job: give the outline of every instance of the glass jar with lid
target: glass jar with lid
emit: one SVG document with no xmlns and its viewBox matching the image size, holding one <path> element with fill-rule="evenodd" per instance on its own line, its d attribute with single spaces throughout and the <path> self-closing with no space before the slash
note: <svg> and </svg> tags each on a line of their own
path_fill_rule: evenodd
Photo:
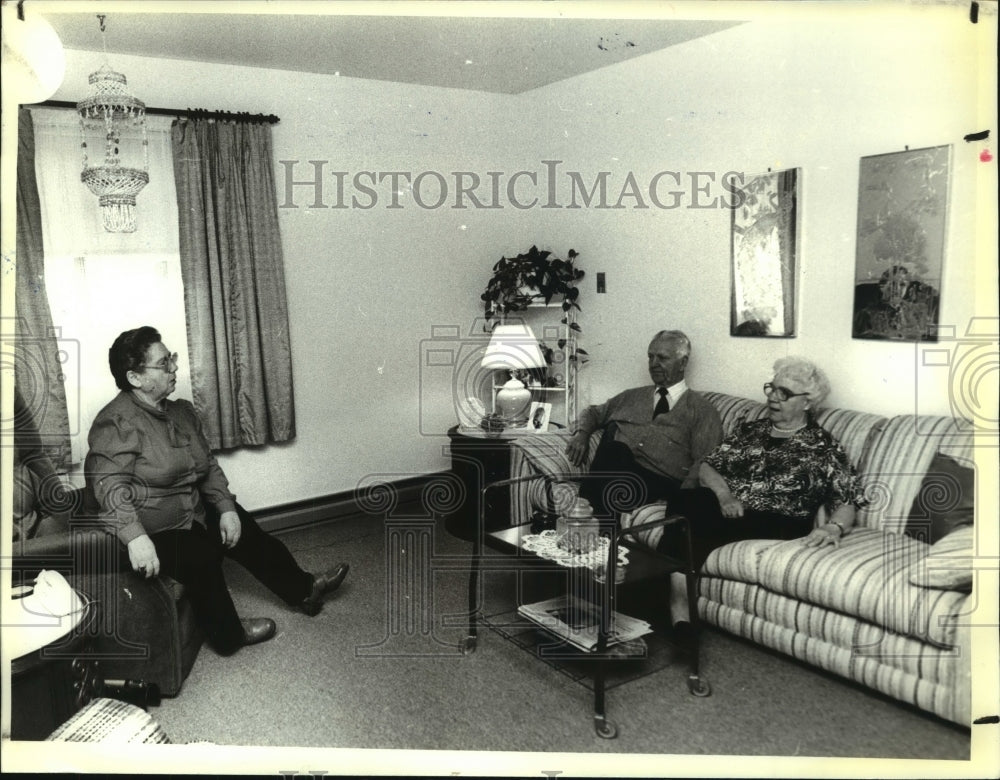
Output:
<svg viewBox="0 0 1000 780">
<path fill-rule="evenodd" d="M 557 543 L 559 547 L 571 553 L 587 553 L 593 550 L 597 543 L 599 535 L 599 524 L 593 513 L 593 509 L 589 501 L 578 496 L 574 502 L 557 520 Z"/>
</svg>

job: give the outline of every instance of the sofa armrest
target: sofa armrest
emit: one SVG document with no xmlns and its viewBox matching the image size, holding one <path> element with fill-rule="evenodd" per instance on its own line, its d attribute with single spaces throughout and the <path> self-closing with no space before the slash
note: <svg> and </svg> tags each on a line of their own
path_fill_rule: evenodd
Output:
<svg viewBox="0 0 1000 780">
<path fill-rule="evenodd" d="M 543 435 L 521 437 L 512 441 L 510 447 L 510 474 L 513 479 L 534 476 L 547 477 L 549 482 L 573 482 L 585 473 L 600 441 L 602 431 L 596 431 L 591 435 L 587 456 L 582 467 L 571 463 L 564 452 L 570 436 L 568 431 L 562 430 Z M 518 525 L 530 522 L 532 514 L 537 510 L 553 513 L 558 511 L 560 502 L 553 506 L 543 481 L 524 481 L 511 484 L 511 508 L 513 525 Z"/>
</svg>

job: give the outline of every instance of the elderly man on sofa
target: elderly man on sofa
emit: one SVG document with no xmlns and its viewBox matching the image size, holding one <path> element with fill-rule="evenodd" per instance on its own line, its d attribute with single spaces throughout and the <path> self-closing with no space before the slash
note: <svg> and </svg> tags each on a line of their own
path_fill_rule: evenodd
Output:
<svg viewBox="0 0 1000 780">
<path fill-rule="evenodd" d="M 697 463 L 722 441 L 722 428 L 718 410 L 700 394 L 688 388 L 685 375 L 691 352 L 691 343 L 682 331 L 664 330 L 655 335 L 649 345 L 647 356 L 649 373 L 654 384 L 623 391 L 602 404 L 588 407 L 580 415 L 573 435 L 567 443 L 566 455 L 577 466 L 585 461 L 590 436 L 600 428 L 604 432 L 590 467 L 590 476 L 581 486 L 581 495 L 591 503 L 598 515 L 607 515 L 609 509 L 631 509 L 654 500 L 671 497 L 681 488 L 697 485 Z M 616 495 L 613 508 L 607 499 L 618 476 L 624 474 L 637 477 L 629 482 L 639 490 L 626 498 Z"/>
<path fill-rule="evenodd" d="M 697 486 L 699 461 L 722 441 L 722 425 L 718 409 L 700 394 L 688 387 L 685 377 L 691 351 L 690 339 L 680 330 L 662 330 L 653 337 L 647 350 L 648 370 L 654 384 L 623 391 L 602 404 L 588 407 L 580 414 L 576 429 L 566 445 L 566 456 L 578 467 L 586 460 L 591 435 L 598 430 L 604 431 L 591 463 L 589 476 L 582 484 L 579 494 L 590 502 L 598 516 L 606 516 L 613 511 L 628 511 L 650 502 L 665 498 L 670 502 L 680 489 Z M 689 617 L 684 575 L 676 572 L 671 578 L 670 612 L 673 624 L 686 628 Z"/>
</svg>

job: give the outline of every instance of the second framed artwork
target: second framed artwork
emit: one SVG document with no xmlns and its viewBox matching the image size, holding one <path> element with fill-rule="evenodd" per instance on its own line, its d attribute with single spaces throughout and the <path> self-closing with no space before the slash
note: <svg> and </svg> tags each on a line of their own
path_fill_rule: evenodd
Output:
<svg viewBox="0 0 1000 780">
<path fill-rule="evenodd" d="M 730 335 L 740 337 L 795 337 L 796 310 L 796 275 L 798 243 L 799 168 L 748 177 L 736 194 L 738 202 L 732 212 L 731 230 L 732 276 Z"/>
<path fill-rule="evenodd" d="M 853 326 L 852 336 L 856 339 L 936 342 L 946 233 L 952 146 L 944 145 L 864 157 L 860 161 Z"/>
</svg>

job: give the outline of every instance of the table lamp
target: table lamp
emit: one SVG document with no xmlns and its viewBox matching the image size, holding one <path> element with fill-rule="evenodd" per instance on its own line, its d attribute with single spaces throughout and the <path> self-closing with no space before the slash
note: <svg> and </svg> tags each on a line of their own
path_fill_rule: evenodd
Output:
<svg viewBox="0 0 1000 780">
<path fill-rule="evenodd" d="M 482 368 L 510 371 L 510 378 L 496 393 L 494 403 L 495 409 L 508 424 L 526 423 L 532 394 L 514 372 L 546 367 L 546 363 L 534 334 L 529 326 L 522 324 L 501 324 L 494 328 L 482 362 Z"/>
</svg>

